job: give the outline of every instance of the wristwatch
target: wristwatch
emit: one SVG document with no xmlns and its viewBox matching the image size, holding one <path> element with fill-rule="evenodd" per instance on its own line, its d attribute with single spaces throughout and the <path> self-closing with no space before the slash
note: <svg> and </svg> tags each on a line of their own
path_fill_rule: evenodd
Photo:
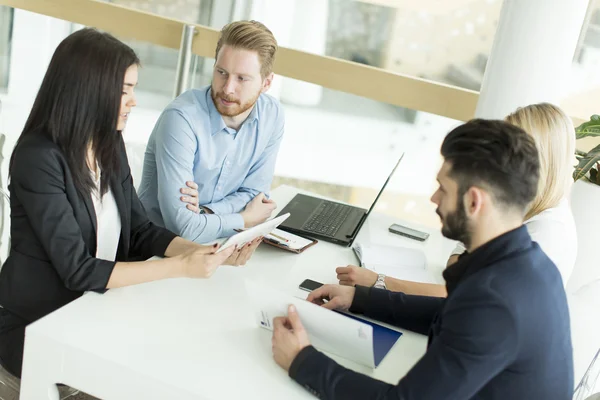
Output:
<svg viewBox="0 0 600 400">
<path fill-rule="evenodd" d="M 385 282 L 385 277 L 387 277 L 383 274 L 378 274 L 377 279 L 374 285 L 372 286 L 375 288 L 382 289 L 386 290 L 387 288 Z"/>
</svg>

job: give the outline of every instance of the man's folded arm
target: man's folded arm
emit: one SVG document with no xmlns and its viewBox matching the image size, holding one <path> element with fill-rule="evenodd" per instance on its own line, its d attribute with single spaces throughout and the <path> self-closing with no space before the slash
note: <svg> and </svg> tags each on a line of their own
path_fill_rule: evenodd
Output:
<svg viewBox="0 0 600 400">
<path fill-rule="evenodd" d="M 155 130 L 156 157 L 158 188 L 158 200 L 165 227 L 184 238 L 200 243 L 207 242 L 219 237 L 229 236 L 235 233 L 235 229 L 244 228 L 244 221 L 240 214 L 215 215 L 211 214 L 197 214 L 186 209 L 186 203 L 182 202 L 180 190 L 183 183 L 194 180 L 194 160 L 198 145 L 194 132 L 184 115 L 177 110 L 172 109 L 164 112 L 157 123 Z"/>
<path fill-rule="evenodd" d="M 284 132 L 284 119 L 282 107 L 279 107 L 275 128 L 275 132 L 270 139 L 259 159 L 253 164 L 239 189 L 235 192 L 225 197 L 221 201 L 203 205 L 216 213 L 221 214 L 238 213 L 242 211 L 248 202 L 261 192 L 268 196 L 270 191 L 278 152 L 280 147 Z"/>
</svg>

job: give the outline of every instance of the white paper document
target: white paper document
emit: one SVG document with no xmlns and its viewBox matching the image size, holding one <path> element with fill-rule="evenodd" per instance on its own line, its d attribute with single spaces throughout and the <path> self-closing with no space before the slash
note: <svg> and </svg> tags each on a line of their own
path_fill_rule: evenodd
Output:
<svg viewBox="0 0 600 400">
<path fill-rule="evenodd" d="M 217 253 L 231 246 L 237 245 L 241 247 L 245 244 L 261 236 L 269 235 L 272 231 L 290 216 L 288 212 L 286 214 L 264 222 L 251 228 L 239 232 L 228 238 L 217 251 Z"/>
<path fill-rule="evenodd" d="M 436 281 L 426 268 L 426 257 L 422 250 L 397 246 L 389 246 L 368 244 L 356 243 L 353 249 L 361 262 L 361 266 L 369 269 L 377 273 L 404 280 L 427 283 L 436 283 Z"/>
<path fill-rule="evenodd" d="M 390 350 L 401 335 L 400 332 L 360 320 L 353 317 L 329 310 L 306 301 L 269 288 L 256 282 L 246 280 L 246 289 L 252 303 L 256 321 L 258 325 L 269 330 L 273 330 L 273 318 L 280 316 L 286 316 L 289 304 L 294 304 L 303 325 L 309 336 L 311 344 L 318 349 L 331 353 L 371 368 L 375 368 Z"/>
</svg>

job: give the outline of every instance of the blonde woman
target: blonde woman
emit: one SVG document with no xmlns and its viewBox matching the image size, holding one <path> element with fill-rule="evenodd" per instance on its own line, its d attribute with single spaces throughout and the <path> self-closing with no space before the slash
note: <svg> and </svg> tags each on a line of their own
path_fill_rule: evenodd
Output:
<svg viewBox="0 0 600 400">
<path fill-rule="evenodd" d="M 534 138 L 540 157 L 540 176 L 537 194 L 525 217 L 525 224 L 532 239 L 538 243 L 542 249 L 557 266 L 566 285 L 573 269 L 577 253 L 577 239 L 574 221 L 568 201 L 572 182 L 572 171 L 575 160 L 575 136 L 573 124 L 570 119 L 559 107 L 546 103 L 540 103 L 517 109 L 515 112 L 506 117 L 506 121 L 522 128 Z M 420 283 L 384 277 L 385 289 L 420 295 L 437 296 L 446 296 L 446 289 L 444 285 Z M 379 275 L 367 269 L 350 265 L 336 269 L 338 281 L 343 285 L 374 286 Z M 459 243 L 448 261 L 448 265 L 453 264 L 466 249 Z"/>
</svg>

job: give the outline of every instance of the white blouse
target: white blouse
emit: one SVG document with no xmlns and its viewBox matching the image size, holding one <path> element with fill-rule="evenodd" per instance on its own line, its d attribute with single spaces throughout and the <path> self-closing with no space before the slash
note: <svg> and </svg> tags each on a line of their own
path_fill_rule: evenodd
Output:
<svg viewBox="0 0 600 400">
<path fill-rule="evenodd" d="M 92 199 L 95 211 L 97 224 L 97 245 L 96 258 L 98 258 L 110 261 L 115 261 L 119 241 L 121 233 L 121 223 L 120 216 L 113 193 L 110 189 L 100 198 L 99 194 L 100 190 L 100 172 L 97 177 L 93 177 L 96 184 L 96 188 L 92 193 Z"/>
<path fill-rule="evenodd" d="M 541 248 L 546 254 L 556 265 L 561 275 L 563 281 L 563 285 L 566 286 L 573 271 L 577 255 L 577 234 L 574 220 L 568 200 L 565 197 L 556 207 L 545 210 L 537 215 L 524 222 L 533 241 L 538 243 Z M 459 242 L 452 255 L 462 254 L 466 250 L 463 244 Z"/>
</svg>

